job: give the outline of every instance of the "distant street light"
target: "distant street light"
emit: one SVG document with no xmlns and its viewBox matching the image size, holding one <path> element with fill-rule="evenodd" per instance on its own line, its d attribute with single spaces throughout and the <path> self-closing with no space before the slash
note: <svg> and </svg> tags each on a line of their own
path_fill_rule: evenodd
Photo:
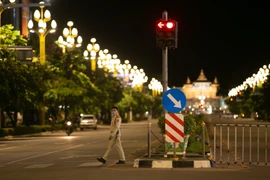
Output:
<svg viewBox="0 0 270 180">
<path fill-rule="evenodd" d="M 110 65 L 111 63 L 111 70 L 113 73 L 114 77 L 116 77 L 117 76 L 120 63 L 120 59 L 118 59 L 118 57 L 115 53 L 112 57 L 111 61 Z"/>
<path fill-rule="evenodd" d="M 78 36 L 78 30 L 72 26 L 75 24 L 71 21 L 70 20 L 67 24 L 68 28 L 64 28 L 63 31 L 63 36 L 59 36 L 58 40 L 57 42 L 58 46 L 62 48 L 64 54 L 66 51 L 70 51 L 74 50 L 75 47 L 81 47 L 82 42 L 83 40 L 81 36 Z M 77 42 L 76 42 L 75 38 L 76 39 L 77 37 Z M 64 39 L 65 37 L 65 41 Z"/>
<path fill-rule="evenodd" d="M 99 53 L 99 57 L 97 63 L 99 68 L 103 68 L 106 72 L 108 69 L 109 60 L 111 59 L 111 54 L 109 54 L 109 50 L 107 49 L 103 49 L 105 50 L 100 50 Z"/>
<path fill-rule="evenodd" d="M 140 92 L 144 91 L 143 90 L 143 84 L 148 81 L 148 78 L 145 73 L 143 69 L 138 69 L 138 67 L 136 66 L 132 66 L 134 67 L 130 70 L 130 73 L 129 77 L 132 82 L 132 87 L 136 90 Z"/>
<path fill-rule="evenodd" d="M 134 89 L 140 91 L 138 92 L 142 92 L 143 90 L 143 85 L 146 81 L 147 83 L 148 78 L 145 74 L 144 70 L 142 69 L 138 70 L 140 69 L 136 69 L 134 76 L 132 78 L 132 85 Z"/>
<path fill-rule="evenodd" d="M 51 20 L 51 14 L 49 10 L 46 10 L 44 13 L 44 6 L 41 4 L 44 4 L 44 2 L 40 2 L 40 12 L 39 10 L 35 10 L 34 15 L 34 19 L 38 24 L 38 30 L 35 30 L 33 29 L 34 25 L 32 20 L 29 20 L 28 25 L 28 27 L 31 33 L 35 33 L 39 36 L 40 48 L 40 64 L 43 65 L 44 65 L 46 60 L 45 47 L 45 39 L 48 33 L 54 33 L 56 30 L 57 25 L 55 20 L 52 20 L 51 23 L 51 29 L 47 29 L 47 22 Z"/>
<path fill-rule="evenodd" d="M 59 36 L 57 43 L 60 48 L 61 46 L 63 54 L 67 53 L 66 52 L 66 51 L 70 52 L 74 50 L 74 48 L 78 48 L 81 47 L 82 41 L 82 37 L 80 36 L 78 36 L 78 30 L 72 26 L 75 24 L 71 21 L 68 21 L 67 26 L 69 27 L 63 29 L 63 36 Z M 64 108 L 65 116 L 65 120 L 67 120 L 68 116 L 68 105 L 66 100 L 65 98 Z M 69 69 L 70 68 L 72 67 L 71 61 L 70 54 L 68 54 L 67 59 L 65 63 Z M 70 79 L 70 74 L 71 70 L 66 69 L 67 76 L 65 77 L 68 79 Z M 77 37 L 77 41 L 76 43 L 76 39 Z"/>
<path fill-rule="evenodd" d="M 150 90 L 151 88 L 152 92 L 152 96 L 155 97 L 158 95 L 160 95 L 162 91 L 162 86 L 161 82 L 154 78 L 153 77 L 148 86 Z"/>
<path fill-rule="evenodd" d="M 90 39 L 91 45 L 90 42 L 87 46 L 87 50 L 85 50 L 83 54 L 86 59 L 90 59 L 91 62 L 91 69 L 93 72 L 96 71 L 96 66 L 97 62 L 96 64 L 97 58 L 97 53 L 100 49 L 100 48 L 99 44 L 96 43 L 96 39 L 95 38 L 91 38 L 91 41 Z M 89 57 L 90 54 L 90 58 Z"/>
<path fill-rule="evenodd" d="M 255 90 L 256 86 L 261 85 L 266 81 L 268 76 L 269 76 L 270 68 L 270 63 L 267 68 L 267 65 L 263 65 L 263 67 L 261 67 L 257 73 L 258 74 L 253 74 L 252 76 L 247 78 L 242 84 L 234 88 L 229 91 L 228 96 L 232 97 L 233 96 L 237 96 L 239 92 L 240 92 L 248 88 L 249 87 L 253 89 L 253 91 Z"/>
<path fill-rule="evenodd" d="M 126 84 L 128 84 L 130 79 L 129 77 L 130 75 L 131 65 L 129 61 L 130 60 L 125 60 L 124 63 L 123 67 L 125 80 Z"/>
</svg>

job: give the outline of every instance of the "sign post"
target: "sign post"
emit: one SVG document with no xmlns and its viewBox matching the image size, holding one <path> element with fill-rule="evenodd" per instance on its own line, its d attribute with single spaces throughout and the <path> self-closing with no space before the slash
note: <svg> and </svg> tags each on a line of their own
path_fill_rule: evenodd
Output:
<svg viewBox="0 0 270 180">
<path fill-rule="evenodd" d="M 162 103 L 164 108 L 169 112 L 165 114 L 165 141 L 168 142 L 173 143 L 174 153 L 174 157 L 176 157 L 176 143 L 184 142 L 184 116 L 179 112 L 185 107 L 186 103 L 186 97 L 184 93 L 179 89 L 175 88 L 172 88 L 165 92 L 162 97 Z"/>
<path fill-rule="evenodd" d="M 184 117 L 182 114 L 178 113 L 166 113 L 165 118 L 165 141 L 173 144 L 174 153 L 174 157 L 176 157 L 176 144 L 179 144 L 180 142 L 184 142 Z"/>
</svg>

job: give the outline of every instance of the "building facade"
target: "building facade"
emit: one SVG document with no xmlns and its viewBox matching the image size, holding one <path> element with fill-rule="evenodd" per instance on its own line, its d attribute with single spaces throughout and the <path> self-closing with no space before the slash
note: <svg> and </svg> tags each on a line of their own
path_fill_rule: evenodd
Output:
<svg viewBox="0 0 270 180">
<path fill-rule="evenodd" d="M 184 111 L 187 113 L 206 114 L 210 114 L 222 112 L 226 107 L 224 105 L 223 97 L 221 96 L 217 96 L 217 93 L 219 88 L 219 84 L 217 78 L 214 79 L 213 82 L 209 81 L 204 74 L 205 73 L 202 69 L 199 76 L 195 81 L 191 82 L 190 78 L 188 76 L 186 84 L 184 84 L 182 88 L 180 88 L 184 93 L 186 96 L 186 105 Z"/>
</svg>

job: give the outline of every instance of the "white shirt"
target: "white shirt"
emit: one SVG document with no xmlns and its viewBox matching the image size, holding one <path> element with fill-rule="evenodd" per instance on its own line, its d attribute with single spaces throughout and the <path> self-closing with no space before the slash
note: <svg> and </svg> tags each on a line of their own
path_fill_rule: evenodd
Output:
<svg viewBox="0 0 270 180">
<path fill-rule="evenodd" d="M 112 118 L 110 128 L 110 132 L 112 137 L 115 137 L 118 131 L 119 136 L 120 134 L 121 136 L 120 132 L 120 128 L 122 120 L 122 119 L 119 114 L 117 114 Z"/>
</svg>

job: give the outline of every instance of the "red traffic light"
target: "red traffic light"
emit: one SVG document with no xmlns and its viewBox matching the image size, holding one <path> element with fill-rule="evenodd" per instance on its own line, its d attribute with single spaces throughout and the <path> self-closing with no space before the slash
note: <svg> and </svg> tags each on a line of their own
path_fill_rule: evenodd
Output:
<svg viewBox="0 0 270 180">
<path fill-rule="evenodd" d="M 164 21 L 159 21 L 157 22 L 157 26 L 159 29 L 163 29 L 163 28 L 165 25 Z"/>
<path fill-rule="evenodd" d="M 157 28 L 161 30 L 171 30 L 175 28 L 175 26 L 176 26 L 174 21 L 157 21 Z"/>
<path fill-rule="evenodd" d="M 177 21 L 173 20 L 159 20 L 157 21 L 156 22 L 156 46 L 160 48 L 166 47 L 171 48 L 177 48 L 178 29 L 178 25 Z"/>
<path fill-rule="evenodd" d="M 169 21 L 166 23 L 166 27 L 169 29 L 171 29 L 175 27 L 175 23 L 171 21 Z"/>
</svg>

